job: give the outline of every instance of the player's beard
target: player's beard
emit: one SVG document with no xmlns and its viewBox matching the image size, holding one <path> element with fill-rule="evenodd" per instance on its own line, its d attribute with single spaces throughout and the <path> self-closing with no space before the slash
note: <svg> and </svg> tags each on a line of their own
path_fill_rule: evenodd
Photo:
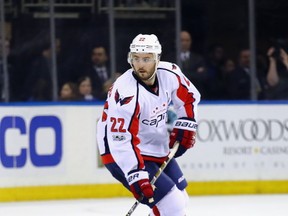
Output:
<svg viewBox="0 0 288 216">
<path fill-rule="evenodd" d="M 142 81 L 147 82 L 153 81 L 154 78 L 156 74 L 155 68 L 156 66 L 152 69 L 153 70 L 149 72 L 146 70 L 142 69 L 138 69 L 136 74 Z"/>
</svg>

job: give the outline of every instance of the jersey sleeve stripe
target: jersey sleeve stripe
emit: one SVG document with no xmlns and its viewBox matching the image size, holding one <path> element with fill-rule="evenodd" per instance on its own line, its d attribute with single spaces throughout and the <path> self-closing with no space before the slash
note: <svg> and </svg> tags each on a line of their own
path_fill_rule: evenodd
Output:
<svg viewBox="0 0 288 216">
<path fill-rule="evenodd" d="M 179 87 L 177 91 L 177 97 L 184 102 L 184 107 L 188 118 L 195 118 L 194 107 L 193 103 L 194 105 L 195 99 L 194 94 L 189 92 L 187 87 L 186 86 L 182 84 L 181 79 L 179 75 L 173 71 L 166 68 L 158 68 L 158 69 L 167 71 L 168 72 L 175 74 L 175 75 L 177 78 L 179 83 Z"/>
<path fill-rule="evenodd" d="M 137 158 L 138 162 L 138 169 L 143 169 L 144 167 L 144 161 L 140 153 L 140 149 L 136 146 L 140 143 L 140 140 L 138 136 L 137 136 L 139 132 L 139 120 L 140 106 L 138 102 L 138 96 L 137 94 L 136 107 L 130 123 L 128 130 L 132 136 L 131 141 L 133 150 L 134 150 L 136 158 Z M 137 93 L 138 95 L 138 92 Z"/>
<path fill-rule="evenodd" d="M 115 161 L 112 155 L 110 153 L 108 154 L 101 155 L 102 163 L 104 164 L 108 164 L 116 162 Z"/>
<path fill-rule="evenodd" d="M 196 101 L 195 100 L 193 93 L 190 93 L 185 85 L 182 84 L 179 76 L 177 76 L 179 84 L 179 88 L 177 90 L 177 94 L 178 98 L 184 102 L 184 106 L 187 116 L 187 117 L 191 118 L 195 118 L 194 109 L 194 105 L 192 104 Z"/>
</svg>

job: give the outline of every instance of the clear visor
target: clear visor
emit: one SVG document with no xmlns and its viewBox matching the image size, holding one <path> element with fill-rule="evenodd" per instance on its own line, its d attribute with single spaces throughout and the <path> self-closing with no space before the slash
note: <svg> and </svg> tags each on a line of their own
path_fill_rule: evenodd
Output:
<svg viewBox="0 0 288 216">
<path fill-rule="evenodd" d="M 159 55 L 155 53 L 150 53 L 154 55 L 150 57 L 141 57 L 133 55 L 138 53 L 130 52 L 128 54 L 128 63 L 130 63 L 130 64 L 143 62 L 144 63 L 157 63 L 155 62 L 159 61 L 160 55 Z"/>
</svg>

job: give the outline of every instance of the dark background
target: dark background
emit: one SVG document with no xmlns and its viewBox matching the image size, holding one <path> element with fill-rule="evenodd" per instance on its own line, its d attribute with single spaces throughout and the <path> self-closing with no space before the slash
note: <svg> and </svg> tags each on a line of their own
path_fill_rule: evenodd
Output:
<svg viewBox="0 0 288 216">
<path fill-rule="evenodd" d="M 182 29 L 191 33 L 193 39 L 193 43 L 192 47 L 193 51 L 207 57 L 210 47 L 219 44 L 223 46 L 226 56 L 237 62 L 237 57 L 240 50 L 249 47 L 249 33 L 248 0 L 182 0 L 181 21 Z M 56 37 L 61 40 L 61 51 L 57 63 L 61 62 L 61 76 L 67 80 L 76 81 L 83 71 L 85 66 L 90 62 L 91 49 L 97 45 L 102 45 L 107 48 L 109 55 L 109 28 L 108 15 L 104 12 L 99 12 L 95 7 L 95 12 L 87 11 L 79 11 L 79 18 L 75 19 L 56 18 Z M 17 13 L 7 13 L 5 18 L 10 27 L 8 33 L 11 44 L 11 53 L 10 62 L 15 65 L 16 86 L 20 86 L 27 75 L 27 69 L 31 61 L 39 55 L 44 43 L 49 39 L 50 33 L 49 18 L 35 18 L 33 15 L 35 11 L 21 11 L 21 1 L 14 0 L 14 7 Z M 136 12 L 137 18 L 115 18 L 115 38 L 116 71 L 121 73 L 125 71 L 129 68 L 127 61 L 127 54 L 129 50 L 129 45 L 134 37 L 139 33 L 156 34 L 161 42 L 163 49 L 163 53 L 162 60 L 177 61 L 167 57 L 175 56 L 176 50 L 175 12 L 153 12 L 164 15 L 164 18 L 141 17 L 140 12 Z M 267 50 L 272 45 L 276 46 L 281 42 L 281 46 L 287 49 L 288 27 L 288 0 L 255 0 L 255 8 L 257 55 L 262 55 L 265 59 Z M 49 12 L 48 7 L 40 8 L 40 12 Z"/>
</svg>

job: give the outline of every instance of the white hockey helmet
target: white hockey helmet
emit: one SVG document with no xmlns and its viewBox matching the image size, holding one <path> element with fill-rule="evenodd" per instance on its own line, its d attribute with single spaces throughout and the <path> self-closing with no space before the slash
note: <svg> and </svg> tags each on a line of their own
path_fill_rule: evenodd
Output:
<svg viewBox="0 0 288 216">
<path fill-rule="evenodd" d="M 140 34 L 135 37 L 130 45 L 130 52 L 135 53 L 150 53 L 161 54 L 162 50 L 161 44 L 160 44 L 158 39 L 156 35 L 152 34 L 150 35 L 144 34 Z"/>
<path fill-rule="evenodd" d="M 128 54 L 128 63 L 132 64 L 131 63 L 131 54 L 134 53 L 153 53 L 155 57 L 155 60 L 159 61 L 161 53 L 162 53 L 162 48 L 156 35 L 152 34 L 148 35 L 149 34 L 138 34 L 133 40 L 131 44 L 130 45 L 130 51 Z"/>
</svg>

